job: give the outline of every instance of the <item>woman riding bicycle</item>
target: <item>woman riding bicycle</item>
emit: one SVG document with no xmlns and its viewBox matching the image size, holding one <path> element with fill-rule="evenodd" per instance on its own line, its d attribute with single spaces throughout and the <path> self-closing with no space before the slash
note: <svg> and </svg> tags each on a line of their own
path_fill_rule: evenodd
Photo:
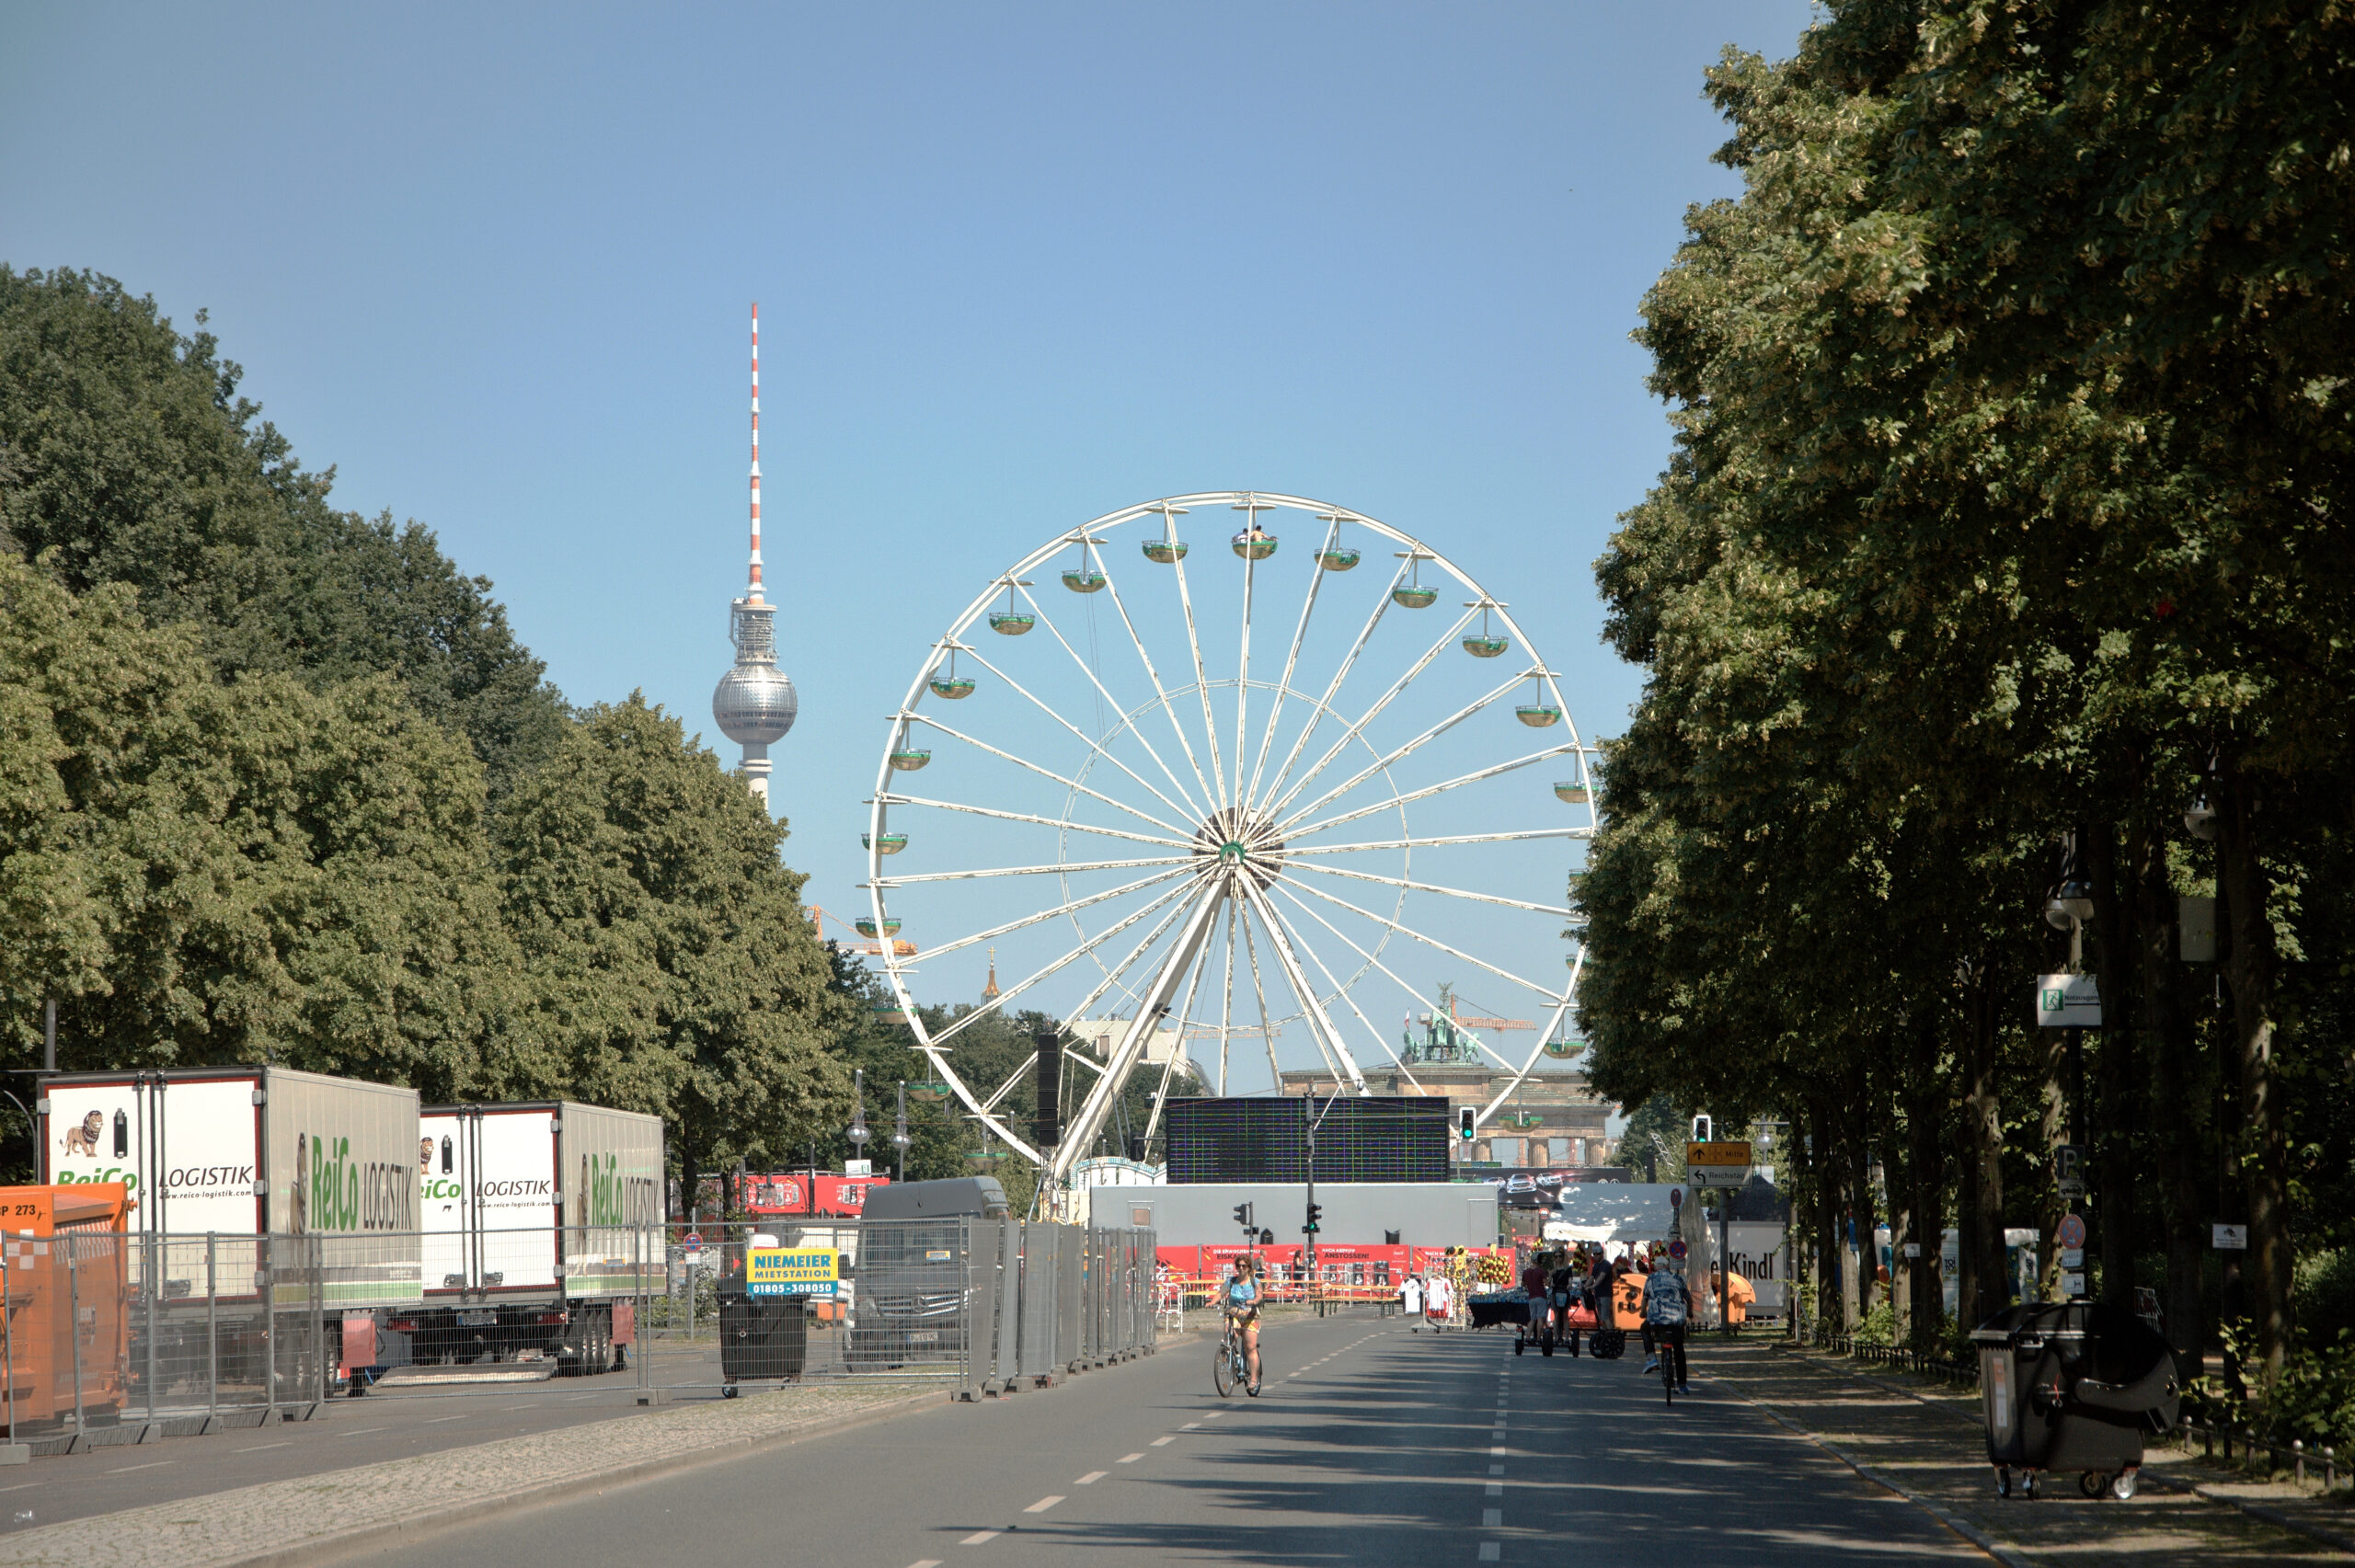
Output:
<svg viewBox="0 0 2355 1568">
<path fill-rule="evenodd" d="M 1259 1387 L 1260 1370 L 1257 1322 L 1262 1294 L 1255 1257 L 1247 1253 L 1236 1257 L 1234 1275 L 1226 1284 L 1223 1306 L 1230 1330 L 1241 1335 L 1245 1349 L 1251 1391 L 1256 1394 Z"/>
</svg>

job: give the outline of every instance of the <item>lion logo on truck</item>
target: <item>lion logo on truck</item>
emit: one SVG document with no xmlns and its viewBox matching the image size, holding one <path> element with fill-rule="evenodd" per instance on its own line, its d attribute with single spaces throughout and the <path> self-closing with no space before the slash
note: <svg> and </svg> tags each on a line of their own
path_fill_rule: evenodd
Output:
<svg viewBox="0 0 2355 1568">
<path fill-rule="evenodd" d="M 103 1113 L 92 1109 L 78 1127 L 69 1128 L 63 1140 L 63 1150 L 66 1157 L 95 1157 L 98 1155 L 105 1125 Z"/>
</svg>

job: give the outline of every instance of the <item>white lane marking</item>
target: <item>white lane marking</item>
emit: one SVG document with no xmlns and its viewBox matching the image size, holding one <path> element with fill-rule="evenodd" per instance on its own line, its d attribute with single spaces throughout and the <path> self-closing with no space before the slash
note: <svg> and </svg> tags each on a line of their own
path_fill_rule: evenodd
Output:
<svg viewBox="0 0 2355 1568">
<path fill-rule="evenodd" d="M 1152 1440 L 1149 1446 L 1154 1447 L 1165 1446 L 1174 1441 L 1174 1435 L 1167 1435 Z"/>
<path fill-rule="evenodd" d="M 1066 1494 L 1051 1494 L 1024 1508 L 1024 1512 L 1029 1514 L 1039 1514 L 1047 1511 L 1066 1499 Z"/>
<path fill-rule="evenodd" d="M 1499 1508 L 1488 1508 L 1483 1511 L 1482 1528 L 1502 1528 L 1502 1510 Z"/>
<path fill-rule="evenodd" d="M 291 1446 L 291 1441 L 281 1442 L 242 1448 L 232 1451 L 241 1453 L 261 1451 Z"/>
<path fill-rule="evenodd" d="M 1074 1484 L 1085 1485 L 1091 1484 L 1106 1476 L 1109 1472 L 1105 1471 L 1094 1471 L 1077 1479 Z"/>
<path fill-rule="evenodd" d="M 428 1425 L 442 1424 L 465 1418 L 470 1413 L 459 1413 L 438 1418 L 432 1418 L 421 1424 Z"/>
<path fill-rule="evenodd" d="M 0 1488 L 0 1494 L 12 1493 L 16 1491 L 29 1489 L 48 1484 L 48 1482 L 29 1482 L 4 1488 Z"/>
<path fill-rule="evenodd" d="M 1506 1454 L 1508 1450 L 1505 1446 L 1492 1446 L 1489 1450 L 1491 1456 L 1501 1456 Z"/>
<path fill-rule="evenodd" d="M 1500 1561 L 1500 1542 L 1482 1542 L 1479 1547 L 1477 1560 L 1484 1562 Z"/>
<path fill-rule="evenodd" d="M 909 1568 L 941 1568 L 941 1560 L 932 1559 L 924 1559 L 911 1564 Z"/>
<path fill-rule="evenodd" d="M 1146 1456 L 1141 1451 L 1125 1455 L 1115 1462 L 1124 1464 L 1134 1462 Z"/>
<path fill-rule="evenodd" d="M 1489 1475 L 1494 1476 L 1503 1476 L 1505 1467 L 1501 1464 L 1492 1464 L 1489 1468 Z"/>
<path fill-rule="evenodd" d="M 988 1529 L 976 1532 L 961 1539 L 958 1544 L 964 1545 L 976 1545 L 984 1543 L 995 1538 L 1003 1532 L 993 1529 Z"/>
<path fill-rule="evenodd" d="M 388 1429 L 380 1425 L 380 1427 L 357 1429 L 332 1435 L 346 1436 L 363 1435 L 380 1432 Z"/>
<path fill-rule="evenodd" d="M 1199 1421 L 1183 1424 L 1179 1430 L 1184 1431 L 1196 1429 L 1202 1424 Z"/>
<path fill-rule="evenodd" d="M 157 1468 L 178 1462 L 170 1460 L 160 1460 L 143 1463 L 130 1466 L 115 1467 L 104 1472 L 110 1474 L 122 1473 L 152 1468 Z"/>
</svg>

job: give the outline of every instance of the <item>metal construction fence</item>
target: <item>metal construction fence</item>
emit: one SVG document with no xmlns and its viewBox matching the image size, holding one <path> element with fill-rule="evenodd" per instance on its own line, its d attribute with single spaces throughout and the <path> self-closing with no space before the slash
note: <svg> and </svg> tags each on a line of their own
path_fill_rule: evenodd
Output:
<svg viewBox="0 0 2355 1568">
<path fill-rule="evenodd" d="M 0 1252 L 0 1411 L 11 1439 L 43 1454 L 304 1417 L 335 1394 L 499 1395 L 519 1383 L 580 1376 L 619 1399 L 730 1398 L 741 1387 L 830 1379 L 925 1383 L 971 1396 L 1044 1384 L 1071 1372 L 1152 1352 L 1161 1303 L 1153 1231 L 956 1217 L 911 1219 L 769 1219 L 687 1232 L 675 1227 L 528 1228 L 475 1233 L 461 1243 L 423 1232 L 341 1235 L 161 1234 L 93 1230 L 7 1240 Z"/>
<path fill-rule="evenodd" d="M 0 1392 L 9 1439 L 45 1452 L 75 1450 L 101 1443 L 264 1423 L 280 1415 L 306 1416 L 322 1397 L 333 1369 L 325 1326 L 324 1275 L 318 1237 L 235 1235 L 175 1236 L 75 1230 L 46 1238 L 9 1238 L 0 1252 L 0 1297 L 6 1303 L 5 1328 L 0 1328 Z"/>
</svg>

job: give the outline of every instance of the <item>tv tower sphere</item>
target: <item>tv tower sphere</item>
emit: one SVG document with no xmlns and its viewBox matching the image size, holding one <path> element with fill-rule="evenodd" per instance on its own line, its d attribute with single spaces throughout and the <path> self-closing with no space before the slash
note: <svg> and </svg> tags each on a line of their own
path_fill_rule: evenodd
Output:
<svg viewBox="0 0 2355 1568">
<path fill-rule="evenodd" d="M 776 668 L 774 626 L 775 607 L 764 601 L 760 521 L 759 406 L 757 303 L 752 308 L 751 518 L 751 547 L 747 594 L 730 604 L 730 639 L 736 651 L 734 667 L 719 681 L 714 694 L 712 713 L 722 733 L 743 747 L 743 770 L 749 788 L 767 806 L 770 766 L 766 748 L 787 734 L 798 714 L 798 696 L 789 677 Z"/>
</svg>

